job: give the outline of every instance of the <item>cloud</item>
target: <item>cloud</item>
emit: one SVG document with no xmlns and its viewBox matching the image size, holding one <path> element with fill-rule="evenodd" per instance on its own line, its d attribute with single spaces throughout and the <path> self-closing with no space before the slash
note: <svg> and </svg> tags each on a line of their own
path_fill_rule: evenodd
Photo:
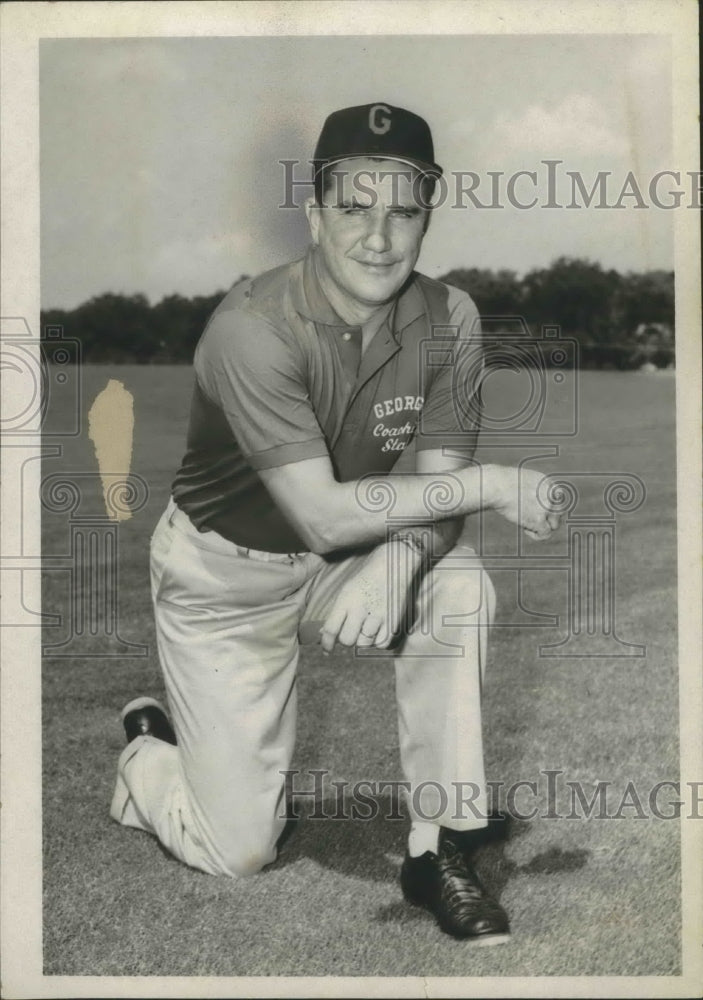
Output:
<svg viewBox="0 0 703 1000">
<path fill-rule="evenodd" d="M 133 277 L 151 290 L 152 297 L 156 298 L 176 292 L 183 294 L 210 293 L 217 288 L 228 288 L 242 272 L 249 271 L 249 263 L 255 255 L 250 233 L 241 232 L 221 232 L 195 238 L 180 237 L 168 241 L 157 247 L 148 262 L 140 261 L 138 273 Z"/>
<path fill-rule="evenodd" d="M 557 155 L 624 154 L 628 147 L 616 129 L 614 117 L 590 95 L 574 93 L 566 96 L 558 105 L 551 109 L 542 104 L 533 104 L 518 115 L 500 115 L 494 126 L 495 140 L 501 149 L 512 149 L 523 152 L 533 152 L 539 155 Z"/>
</svg>

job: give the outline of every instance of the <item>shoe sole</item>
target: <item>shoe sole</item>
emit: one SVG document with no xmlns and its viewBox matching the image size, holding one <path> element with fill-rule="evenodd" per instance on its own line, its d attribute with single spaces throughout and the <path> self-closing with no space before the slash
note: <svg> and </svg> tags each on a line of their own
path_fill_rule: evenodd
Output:
<svg viewBox="0 0 703 1000">
<path fill-rule="evenodd" d="M 489 947 L 502 945 L 510 942 L 511 938 L 510 933 L 496 934 L 489 934 L 464 937 L 458 937 L 450 932 L 445 932 L 456 940 L 461 941 L 475 947 Z"/>
<path fill-rule="evenodd" d="M 130 701 L 122 710 L 120 714 L 120 720 L 124 723 L 125 718 L 130 712 L 148 707 L 154 707 L 158 709 L 168 718 L 168 714 L 162 703 L 152 697 L 146 696 L 141 696 Z"/>
<path fill-rule="evenodd" d="M 488 934 L 460 936 L 443 927 L 435 917 L 435 922 L 442 932 L 455 940 L 460 941 L 475 947 L 486 947 L 497 946 L 509 943 L 511 939 L 510 931 Z M 404 899 L 413 906 L 423 910 L 433 916 L 434 915 L 430 906 L 422 900 L 418 899 L 403 891 Z"/>
</svg>

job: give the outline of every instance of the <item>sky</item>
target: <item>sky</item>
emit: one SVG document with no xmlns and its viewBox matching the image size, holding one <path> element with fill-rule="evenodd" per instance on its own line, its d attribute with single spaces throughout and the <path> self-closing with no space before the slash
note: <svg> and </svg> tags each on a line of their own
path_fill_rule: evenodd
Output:
<svg viewBox="0 0 703 1000">
<path fill-rule="evenodd" d="M 455 267 L 506 268 L 521 274 L 564 256 L 586 258 L 622 272 L 673 267 L 673 213 L 652 205 L 646 189 L 656 171 L 678 168 L 672 163 L 671 68 L 668 40 L 660 35 L 578 35 L 372 36 L 122 39 L 44 39 L 40 48 L 41 266 L 43 308 L 71 308 L 101 292 L 144 293 L 152 303 L 167 295 L 209 294 L 228 287 L 242 274 L 255 274 L 303 254 L 308 238 L 303 209 L 281 209 L 285 174 L 280 159 L 300 160 L 295 176 L 304 180 L 322 122 L 331 110 L 380 101 L 412 109 L 430 122 L 437 159 L 448 175 L 450 198 L 434 213 L 417 268 L 435 278 Z M 631 170 L 649 207 L 637 209 L 634 198 L 624 198 L 622 209 L 547 209 L 547 159 L 559 160 L 556 202 L 568 205 L 571 190 L 566 171 L 579 171 L 590 190 L 599 171 L 608 171 L 606 201 L 615 203 Z M 456 171 L 474 171 L 480 179 L 474 193 L 484 205 L 498 202 L 506 207 L 476 208 L 464 197 L 464 208 L 454 209 Z M 526 202 L 537 194 L 539 204 L 528 211 L 509 206 L 506 180 L 519 169 L 537 172 L 536 188 L 524 176 L 515 185 L 517 197 Z M 491 183 L 498 183 L 498 198 L 492 198 Z"/>
</svg>

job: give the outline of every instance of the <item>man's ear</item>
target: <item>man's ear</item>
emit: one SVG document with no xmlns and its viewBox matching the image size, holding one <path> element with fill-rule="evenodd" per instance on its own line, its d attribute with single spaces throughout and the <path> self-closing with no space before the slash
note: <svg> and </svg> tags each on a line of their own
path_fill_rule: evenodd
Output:
<svg viewBox="0 0 703 1000">
<path fill-rule="evenodd" d="M 310 196 L 305 200 L 304 207 L 311 234 L 312 241 L 316 246 L 319 242 L 318 235 L 319 234 L 320 216 L 321 209 L 317 204 L 314 197 Z"/>
<path fill-rule="evenodd" d="M 425 212 L 425 217 L 423 223 L 423 237 L 427 233 L 430 223 L 432 215 L 432 209 L 426 209 Z"/>
</svg>

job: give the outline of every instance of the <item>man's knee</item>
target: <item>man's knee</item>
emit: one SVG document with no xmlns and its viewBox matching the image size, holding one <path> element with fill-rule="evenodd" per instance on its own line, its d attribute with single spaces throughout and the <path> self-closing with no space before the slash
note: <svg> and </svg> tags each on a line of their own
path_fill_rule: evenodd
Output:
<svg viewBox="0 0 703 1000">
<path fill-rule="evenodd" d="M 258 873 L 261 869 L 275 860 L 277 855 L 277 843 L 281 832 L 279 823 L 266 821 L 249 825 L 237 823 L 227 830 L 221 830 L 218 835 L 216 841 L 210 840 L 213 847 L 212 854 L 217 857 L 217 867 L 225 874 L 236 878 L 244 877 Z"/>
<path fill-rule="evenodd" d="M 220 866 L 224 874 L 238 878 L 250 876 L 259 872 L 276 858 L 276 848 L 264 837 L 239 836 L 220 851 Z"/>
</svg>

